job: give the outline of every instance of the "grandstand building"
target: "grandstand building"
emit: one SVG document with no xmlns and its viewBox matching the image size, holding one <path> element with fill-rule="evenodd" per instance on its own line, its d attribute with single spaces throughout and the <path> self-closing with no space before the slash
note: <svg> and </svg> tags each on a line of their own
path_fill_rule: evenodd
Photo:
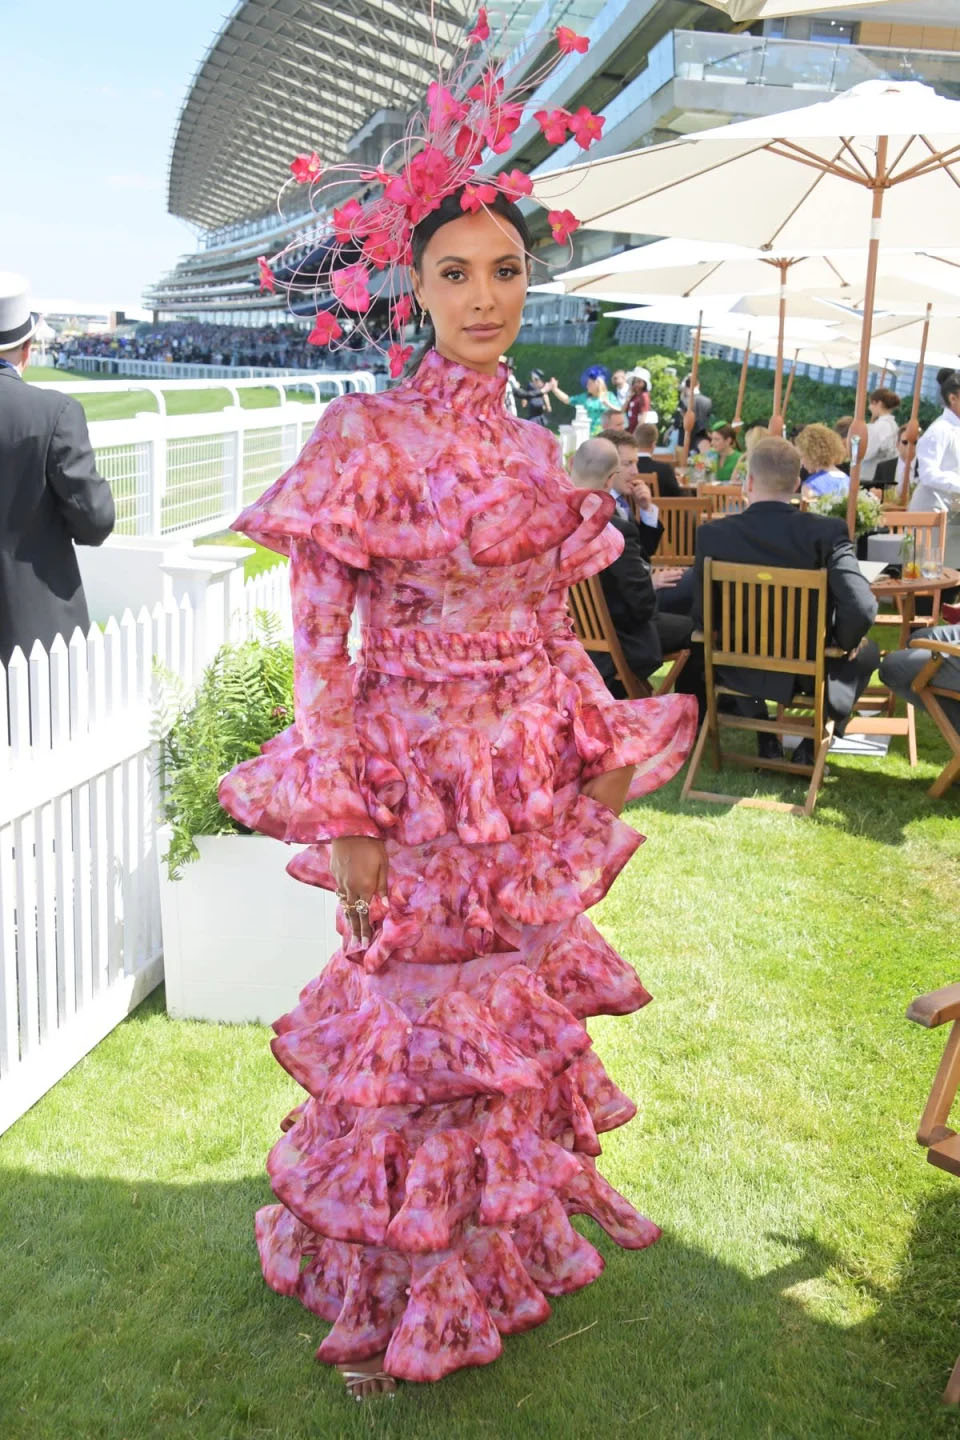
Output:
<svg viewBox="0 0 960 1440">
<path fill-rule="evenodd" d="M 155 319 L 197 319 L 223 324 L 266 325 L 290 320 L 273 295 L 260 295 L 255 257 L 300 240 L 305 254 L 319 236 L 323 218 L 309 213 L 306 187 L 288 186 L 279 213 L 276 200 L 294 154 L 316 149 L 327 166 L 345 158 L 375 163 L 390 140 L 402 135 L 410 110 L 422 106 L 427 85 L 436 74 L 429 4 L 415 0 L 240 0 L 206 54 L 185 97 L 171 149 L 168 210 L 197 228 L 198 248 L 152 286 L 144 298 Z M 537 61 L 537 36 L 562 23 L 590 36 L 589 53 L 569 55 L 542 85 L 533 108 L 584 105 L 606 116 L 606 128 L 590 156 L 617 153 L 722 123 L 820 101 L 870 77 L 920 80 L 953 97 L 960 97 L 960 8 L 957 0 L 895 0 L 847 9 L 843 4 L 734 32 L 723 12 L 692 0 L 487 0 L 491 24 Z M 541 211 L 525 202 L 532 215 L 537 256 L 552 264 L 584 263 L 638 243 L 647 237 L 582 230 L 575 236 L 575 255 L 552 244 Z M 510 152 L 490 158 L 489 169 L 556 169 L 583 157 L 574 140 L 552 154 L 532 120 L 517 130 Z M 571 322 L 583 316 L 585 302 L 567 297 L 531 296 L 522 338 L 571 341 Z M 435 0 L 433 26 L 441 53 L 456 53 L 475 18 L 476 0 Z M 731 196 L 731 204 L 750 204 L 750 196 Z"/>
</svg>

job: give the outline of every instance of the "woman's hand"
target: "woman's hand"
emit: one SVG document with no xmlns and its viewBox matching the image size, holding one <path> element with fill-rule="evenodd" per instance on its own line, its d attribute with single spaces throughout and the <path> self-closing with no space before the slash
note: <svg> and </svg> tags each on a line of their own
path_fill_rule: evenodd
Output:
<svg viewBox="0 0 960 1440">
<path fill-rule="evenodd" d="M 360 899 L 368 906 L 377 894 L 387 901 L 388 863 L 386 847 L 382 840 L 364 836 L 350 836 L 333 839 L 330 848 L 331 857 L 330 868 L 355 939 L 365 946 L 371 942 L 370 910 L 353 910 L 348 907 Z"/>
<path fill-rule="evenodd" d="M 619 816 L 625 806 L 629 789 L 636 766 L 629 765 L 599 775 L 582 783 L 580 789 L 582 794 L 587 795 Z"/>
</svg>

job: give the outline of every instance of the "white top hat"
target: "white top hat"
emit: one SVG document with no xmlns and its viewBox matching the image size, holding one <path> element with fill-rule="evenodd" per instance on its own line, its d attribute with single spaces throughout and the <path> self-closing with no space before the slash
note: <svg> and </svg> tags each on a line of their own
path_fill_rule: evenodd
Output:
<svg viewBox="0 0 960 1440">
<path fill-rule="evenodd" d="M 39 314 L 31 312 L 27 282 L 23 276 L 10 272 L 0 272 L 0 353 L 17 347 L 33 336 L 39 322 Z"/>
</svg>

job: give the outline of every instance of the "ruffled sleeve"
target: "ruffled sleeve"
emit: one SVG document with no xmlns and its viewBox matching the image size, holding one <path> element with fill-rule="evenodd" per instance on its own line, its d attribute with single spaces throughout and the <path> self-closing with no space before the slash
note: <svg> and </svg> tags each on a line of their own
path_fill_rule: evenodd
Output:
<svg viewBox="0 0 960 1440">
<path fill-rule="evenodd" d="M 636 767 L 627 799 L 636 799 L 666 783 L 680 770 L 694 742 L 697 720 L 697 704 L 694 696 L 674 694 L 637 700 L 615 700 L 574 632 L 568 605 L 568 583 L 564 580 L 563 556 L 561 551 L 560 580 L 549 592 L 539 608 L 539 620 L 549 661 L 577 686 L 581 702 L 577 728 L 577 742 L 583 761 L 582 780 L 629 765 Z M 604 567 L 595 563 L 598 558 L 595 540 L 589 556 L 580 553 L 575 559 L 575 569 L 583 568 L 579 579 Z M 608 545 L 614 559 L 622 547 L 622 536 L 609 524 L 597 539 L 603 543 L 607 531 L 620 543 Z"/>
<path fill-rule="evenodd" d="M 381 838 L 381 821 L 394 823 L 389 810 L 378 817 L 370 813 L 361 783 L 366 766 L 355 728 L 353 692 L 354 668 L 349 659 L 346 642 L 356 593 L 357 573 L 313 540 L 293 536 L 288 539 L 294 632 L 294 690 L 295 724 L 265 744 L 259 756 L 241 763 L 221 781 L 219 795 L 222 806 L 247 828 L 288 841 L 316 843 L 351 834 Z"/>
<path fill-rule="evenodd" d="M 295 540 L 315 539 L 348 567 L 367 568 L 370 562 L 357 537 L 355 508 L 351 501 L 350 462 L 363 453 L 372 438 L 362 404 L 356 404 L 360 396 L 341 397 L 329 403 L 296 460 L 267 490 L 241 512 L 230 528 L 246 535 L 270 549 L 291 557 Z"/>
</svg>

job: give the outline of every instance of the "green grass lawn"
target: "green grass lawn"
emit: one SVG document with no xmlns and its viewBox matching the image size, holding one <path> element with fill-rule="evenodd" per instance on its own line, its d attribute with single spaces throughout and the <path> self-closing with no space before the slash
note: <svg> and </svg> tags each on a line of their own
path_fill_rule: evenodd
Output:
<svg viewBox="0 0 960 1440">
<path fill-rule="evenodd" d="M 127 389 L 125 381 L 115 378 L 101 378 L 74 371 L 55 371 L 47 367 L 27 367 L 24 378 L 32 382 L 75 379 L 85 381 L 97 380 L 102 384 L 104 393 L 81 394 L 76 397 L 83 407 L 88 421 L 132 418 L 140 412 L 157 412 L 159 407 L 154 396 L 148 392 Z M 166 393 L 167 413 L 171 415 L 219 412 L 234 402 L 228 389 L 211 389 L 171 390 Z M 241 408 L 279 408 L 279 396 L 275 389 L 265 386 L 239 389 Z M 289 390 L 286 394 L 291 402 L 314 403 L 314 392 Z M 144 382 L 158 384 L 162 387 L 162 381 L 148 381 Z"/>
<path fill-rule="evenodd" d="M 607 1256 L 607 1273 L 591 1288 L 558 1301 L 546 1326 L 507 1341 L 501 1361 L 432 1386 L 406 1386 L 376 1409 L 347 1402 L 337 1375 L 312 1359 L 327 1326 L 263 1284 L 252 1238 L 253 1210 L 272 1199 L 263 1163 L 283 1115 L 303 1094 L 271 1057 L 268 1028 L 170 1021 L 158 990 L 7 1133 L 0 1142 L 0 1435 L 16 1440 L 300 1440 L 371 1435 L 435 1440 L 530 1437 L 770 1440 L 955 1436 L 957 1422 L 938 1398 L 960 1346 L 960 1183 L 928 1165 L 913 1135 L 946 1036 L 904 1021 L 911 997 L 959 977 L 960 889 L 957 794 L 932 802 L 925 793 L 944 748 L 922 719 L 919 770 L 910 775 L 899 739 L 884 762 L 848 757 L 834 763 L 813 819 L 678 802 L 680 779 L 629 812 L 649 838 L 593 916 L 654 992 L 654 1004 L 632 1016 L 591 1021 L 593 1039 L 613 1078 L 639 1101 L 638 1118 L 606 1137 L 602 1170 L 666 1232 L 644 1254 L 621 1252 L 588 1221 L 576 1221 Z M 723 787 L 800 793 L 786 781 L 735 772 Z"/>
</svg>

